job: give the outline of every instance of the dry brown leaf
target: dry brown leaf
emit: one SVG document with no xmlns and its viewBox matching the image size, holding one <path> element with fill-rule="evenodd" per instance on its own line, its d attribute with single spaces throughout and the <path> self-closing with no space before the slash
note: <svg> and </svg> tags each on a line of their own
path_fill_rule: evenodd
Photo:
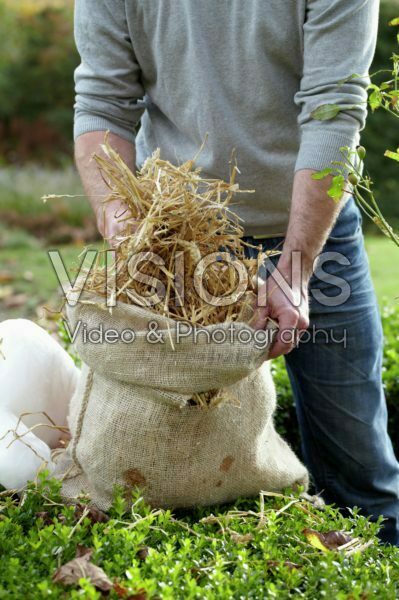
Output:
<svg viewBox="0 0 399 600">
<path fill-rule="evenodd" d="M 319 495 L 311 495 L 305 492 L 300 493 L 300 498 L 307 501 L 308 502 L 317 509 L 320 510 L 325 510 L 325 506 L 326 506 L 324 499 Z"/>
<path fill-rule="evenodd" d="M 246 534 L 239 534 L 235 532 L 231 533 L 231 540 L 236 543 L 238 544 L 242 544 L 243 545 L 248 543 L 253 540 L 254 537 L 252 533 Z"/>
<path fill-rule="evenodd" d="M 5 308 L 10 309 L 15 308 L 19 308 L 26 304 L 28 297 L 26 294 L 22 293 L 17 293 L 19 294 L 13 294 L 9 295 L 3 300 L 3 304 Z"/>
<path fill-rule="evenodd" d="M 117 581 L 116 581 L 113 586 L 113 589 L 119 598 L 126 598 L 128 595 L 128 589 L 126 588 Z"/>
<path fill-rule="evenodd" d="M 115 582 L 113 588 L 119 598 L 123 598 L 126 600 L 147 600 L 148 597 L 146 591 L 142 589 L 135 593 L 131 594 L 128 589 L 118 582 Z"/>
<path fill-rule="evenodd" d="M 82 577 L 86 579 L 94 586 L 101 591 L 109 591 L 113 588 L 113 584 L 104 571 L 99 567 L 90 562 L 92 550 L 90 549 L 78 546 L 77 551 L 77 557 L 58 568 L 54 574 L 52 579 L 54 583 L 59 583 L 65 585 L 76 585 Z"/>
<path fill-rule="evenodd" d="M 145 590 L 139 590 L 137 593 L 129 595 L 127 598 L 127 600 L 147 600 L 148 597 L 147 594 Z"/>
<path fill-rule="evenodd" d="M 86 509 L 87 512 L 86 517 L 93 523 L 104 523 L 109 521 L 109 518 L 107 514 L 93 506 L 87 506 L 81 503 L 77 503 L 75 506 L 75 518 L 80 519 Z"/>
<path fill-rule="evenodd" d="M 79 558 L 85 556 L 89 556 L 89 558 L 91 558 L 93 551 L 93 550 L 87 547 L 80 544 L 78 544 L 76 548 L 76 558 Z"/>
<path fill-rule="evenodd" d="M 0 284 L 4 284 L 9 283 L 15 280 L 15 275 L 12 274 L 12 273 L 5 271 L 1 272 L 0 273 Z"/>
<path fill-rule="evenodd" d="M 35 515 L 38 519 L 42 519 L 44 527 L 45 526 L 47 526 L 53 524 L 53 520 L 52 518 L 47 511 L 42 511 L 40 512 L 36 512 L 36 515 Z"/>
<path fill-rule="evenodd" d="M 339 549 L 355 540 L 350 535 L 344 532 L 336 531 L 332 531 L 325 533 L 318 532 L 312 529 L 307 528 L 302 531 L 310 544 L 315 547 L 325 552 Z"/>
<path fill-rule="evenodd" d="M 149 547 L 145 546 L 137 551 L 136 555 L 139 560 L 144 561 L 148 557 L 149 553 Z"/>
</svg>

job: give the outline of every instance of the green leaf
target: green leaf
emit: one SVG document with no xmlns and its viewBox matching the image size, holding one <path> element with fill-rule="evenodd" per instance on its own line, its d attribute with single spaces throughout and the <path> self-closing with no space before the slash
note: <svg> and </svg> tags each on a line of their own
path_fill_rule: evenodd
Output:
<svg viewBox="0 0 399 600">
<path fill-rule="evenodd" d="M 311 117 L 316 120 L 325 121 L 334 119 L 341 111 L 341 107 L 335 104 L 324 104 L 319 106 L 311 112 Z"/>
<path fill-rule="evenodd" d="M 399 147 L 397 151 L 398 152 L 395 152 L 388 150 L 384 153 L 384 156 L 396 161 L 399 162 Z"/>
<path fill-rule="evenodd" d="M 345 177 L 342 175 L 338 175 L 333 178 L 331 186 L 328 191 L 328 196 L 332 198 L 335 202 L 339 202 L 341 199 L 345 190 Z"/>
<path fill-rule="evenodd" d="M 387 23 L 391 26 L 398 26 L 399 24 L 399 17 L 393 19 Z"/>
<path fill-rule="evenodd" d="M 330 168 L 326 168 L 324 169 L 313 174 L 312 174 L 311 178 L 315 180 L 321 180 L 325 178 L 330 175 L 332 175 L 335 171 L 334 169 Z"/>
<path fill-rule="evenodd" d="M 374 86 L 369 86 L 374 88 L 372 92 L 369 96 L 369 104 L 373 112 L 381 106 L 383 99 L 383 97 L 381 91 L 379 87 L 372 85 Z"/>
</svg>

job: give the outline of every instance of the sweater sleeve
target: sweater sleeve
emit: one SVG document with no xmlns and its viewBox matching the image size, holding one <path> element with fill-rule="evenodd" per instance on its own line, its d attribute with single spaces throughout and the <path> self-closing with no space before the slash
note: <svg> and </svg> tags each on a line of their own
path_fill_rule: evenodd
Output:
<svg viewBox="0 0 399 600">
<path fill-rule="evenodd" d="M 74 132 L 75 139 L 85 133 L 93 131 L 109 130 L 132 142 L 135 138 L 135 128 L 144 109 L 140 101 L 145 94 L 140 79 L 140 69 L 135 57 L 127 26 L 124 0 L 75 0 L 75 40 L 82 62 L 75 72 L 75 84 L 76 94 Z"/>
<path fill-rule="evenodd" d="M 301 142 L 295 170 L 312 169 L 319 170 L 330 166 L 331 161 L 342 160 L 340 148 L 344 146 L 355 147 L 359 142 L 359 133 L 364 126 L 367 114 L 367 95 L 366 88 L 369 83 L 368 72 L 374 55 L 377 35 L 379 0 L 308 0 L 304 26 L 304 62 L 300 89 L 294 99 L 300 110 L 298 121 L 301 129 Z M 337 118 L 327 121 L 314 120 L 311 115 L 312 110 L 323 104 L 335 104 L 342 108 Z M 352 79 L 344 84 L 341 82 L 355 73 L 364 77 Z"/>
</svg>

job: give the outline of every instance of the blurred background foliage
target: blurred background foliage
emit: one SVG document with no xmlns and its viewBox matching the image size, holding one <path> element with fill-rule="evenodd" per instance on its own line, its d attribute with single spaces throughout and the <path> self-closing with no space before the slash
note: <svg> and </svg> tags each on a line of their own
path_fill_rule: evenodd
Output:
<svg viewBox="0 0 399 600">
<path fill-rule="evenodd" d="M 398 187 L 399 164 L 384 156 L 385 149 L 395 150 L 399 145 L 399 133 L 397 122 L 393 117 L 382 110 L 369 114 L 366 127 L 362 137 L 362 142 L 369 152 L 366 161 L 366 168 L 375 184 L 376 197 L 384 213 L 392 225 L 397 229 L 399 228 L 399 210 Z M 374 73 L 382 69 L 390 69 L 389 59 L 393 53 L 399 54 L 399 49 L 397 37 L 398 28 L 389 26 L 388 22 L 392 19 L 399 16 L 399 2 L 391 0 L 381 4 L 381 14 L 377 47 L 374 62 L 370 72 Z M 384 81 L 390 78 L 389 73 L 382 73 L 376 76 L 376 81 Z M 366 227 L 375 231 L 375 226 L 365 220 Z"/>
<path fill-rule="evenodd" d="M 3 163 L 21 163 L 30 160 L 59 164 L 61 160 L 71 155 L 71 133 L 74 95 L 73 86 L 73 72 L 78 63 L 78 57 L 73 38 L 73 2 L 67 1 L 52 2 L 39 0 L 13 2 L 5 0 L 0 1 L 0 156 Z"/>
</svg>

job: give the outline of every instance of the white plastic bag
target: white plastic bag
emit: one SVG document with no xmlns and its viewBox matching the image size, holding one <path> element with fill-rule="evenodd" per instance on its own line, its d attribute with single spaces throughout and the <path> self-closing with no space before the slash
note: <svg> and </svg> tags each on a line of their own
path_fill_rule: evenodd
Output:
<svg viewBox="0 0 399 600">
<path fill-rule="evenodd" d="M 58 426 L 63 427 L 67 425 L 67 414 L 70 400 L 77 385 L 80 372 L 67 352 L 42 328 L 30 321 L 21 319 L 0 322 L 0 484 L 10 489 L 19 489 L 35 476 L 39 468 L 45 463 L 51 472 L 54 466 L 51 461 L 51 449 L 57 447 L 63 434 L 60 430 L 51 426 L 51 420 Z"/>
</svg>

